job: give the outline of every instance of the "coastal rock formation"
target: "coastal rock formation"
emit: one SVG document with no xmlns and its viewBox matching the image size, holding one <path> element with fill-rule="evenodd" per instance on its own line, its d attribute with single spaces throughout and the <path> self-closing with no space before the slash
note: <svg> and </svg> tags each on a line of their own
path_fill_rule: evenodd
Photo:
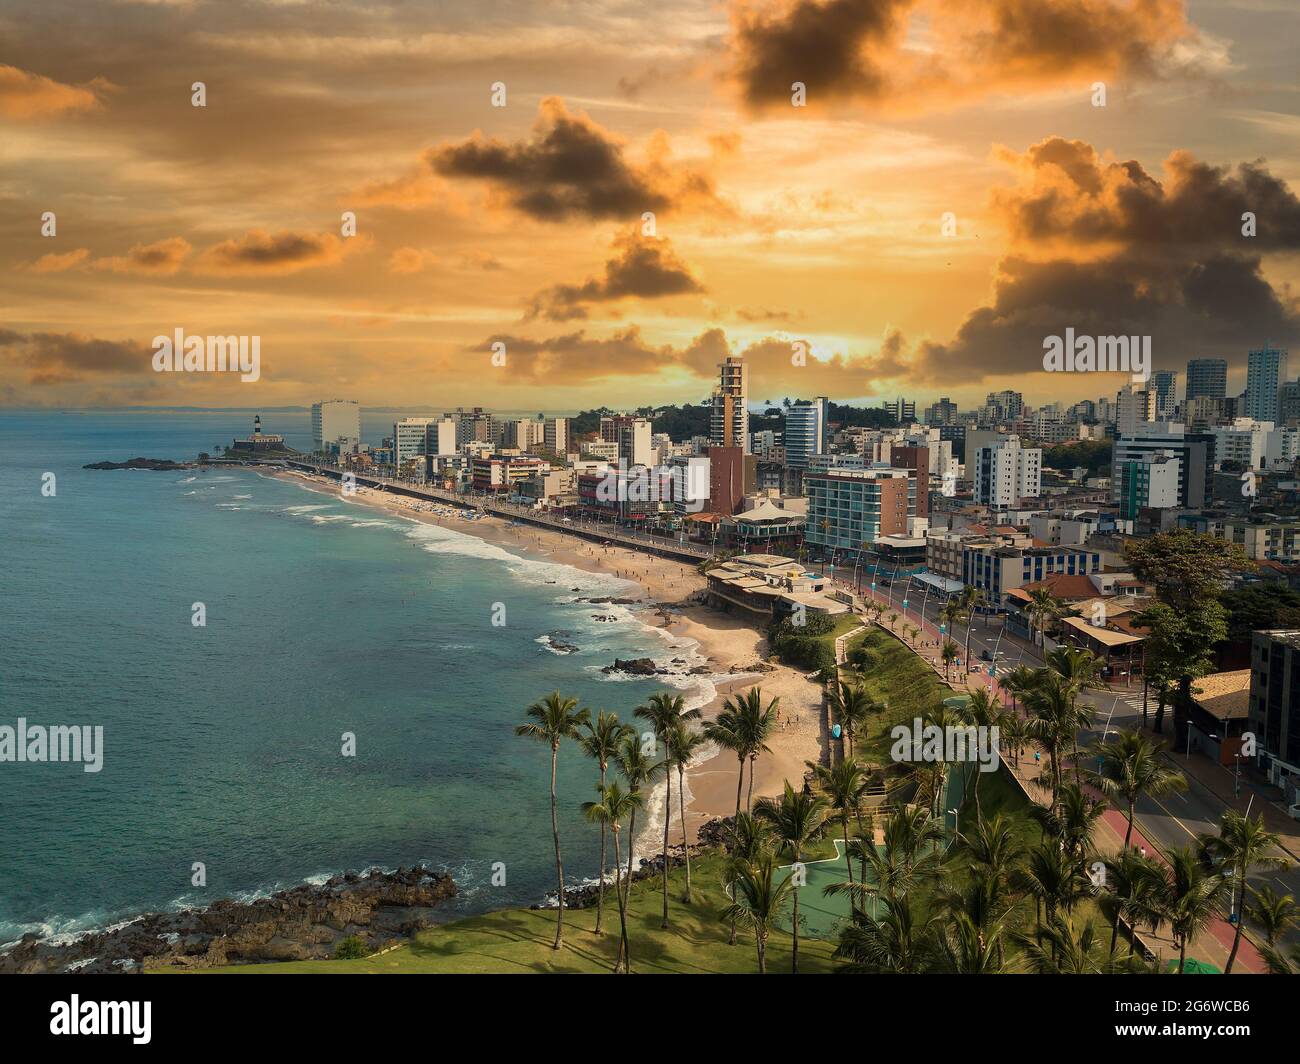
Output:
<svg viewBox="0 0 1300 1064">
<path fill-rule="evenodd" d="M 0 973 L 120 972 L 167 968 L 203 968 L 239 963 L 330 958 L 339 939 L 355 935 L 373 949 L 434 924 L 430 910 L 458 892 L 450 875 L 414 867 L 390 873 L 375 869 L 335 876 L 322 885 L 306 884 L 246 903 L 223 899 L 206 908 L 173 913 L 150 913 L 116 929 L 90 933 L 66 944 L 52 945 L 29 933 L 0 958 Z"/>
<path fill-rule="evenodd" d="M 665 671 L 659 668 L 651 658 L 624 659 L 616 658 L 613 664 L 603 668 L 602 672 L 607 673 L 622 672 L 630 675 L 643 676 L 652 676 Z"/>
<path fill-rule="evenodd" d="M 111 462 L 107 461 L 84 465 L 82 469 L 105 470 L 128 469 L 140 469 L 158 471 L 169 471 L 186 470 L 195 468 L 195 463 L 179 463 L 169 460 L 136 457 L 123 462 Z"/>
<path fill-rule="evenodd" d="M 635 605 L 641 604 L 641 600 L 629 598 L 606 596 L 601 597 L 581 598 L 577 601 L 584 601 L 591 604 Z M 575 591 L 580 589 L 574 588 Z"/>
<path fill-rule="evenodd" d="M 557 633 L 550 633 L 547 637 L 547 644 L 554 652 L 562 654 L 568 654 L 578 652 L 580 647 L 559 637 Z"/>
</svg>

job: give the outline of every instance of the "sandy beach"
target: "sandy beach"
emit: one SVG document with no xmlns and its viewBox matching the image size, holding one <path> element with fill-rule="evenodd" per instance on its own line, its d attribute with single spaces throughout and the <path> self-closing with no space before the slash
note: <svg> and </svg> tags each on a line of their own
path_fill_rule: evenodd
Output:
<svg viewBox="0 0 1300 1064">
<path fill-rule="evenodd" d="M 620 547 L 607 547 L 549 529 L 512 523 L 491 515 L 474 519 L 419 510 L 420 500 L 358 486 L 347 502 L 375 507 L 393 515 L 434 524 L 483 539 L 523 556 L 624 578 L 640 585 L 649 604 L 661 607 L 642 616 L 644 622 L 665 629 L 674 642 L 694 641 L 713 669 L 716 694 L 701 710 L 704 722 L 716 716 L 728 698 L 759 685 L 765 703 L 779 697 L 779 723 L 768 744 L 771 752 L 759 757 L 754 776 L 753 797 L 780 794 L 785 779 L 798 786 L 806 771 L 806 762 L 820 760 L 825 745 L 821 687 L 796 669 L 774 663 L 770 672 L 757 673 L 744 670 L 765 659 L 766 639 L 760 628 L 695 602 L 706 581 L 691 565 Z M 687 831 L 693 840 L 703 822 L 735 813 L 738 761 L 731 752 L 721 751 L 687 770 Z M 342 496 L 337 480 L 286 472 L 275 476 L 324 494 Z M 662 810 L 654 810 L 651 819 L 659 828 L 649 827 L 637 846 L 644 851 L 662 846 Z M 669 841 L 681 844 L 677 797 L 674 792 Z M 716 678 L 735 671 L 735 678 Z"/>
</svg>

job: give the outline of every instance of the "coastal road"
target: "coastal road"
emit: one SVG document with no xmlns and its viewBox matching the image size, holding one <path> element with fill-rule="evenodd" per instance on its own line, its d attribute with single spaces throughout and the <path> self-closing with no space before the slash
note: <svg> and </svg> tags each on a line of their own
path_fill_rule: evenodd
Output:
<svg viewBox="0 0 1300 1064">
<path fill-rule="evenodd" d="M 1138 829 L 1156 846 L 1165 851 L 1195 844 L 1201 834 L 1216 835 L 1227 804 L 1187 770 L 1188 790 L 1158 797 L 1144 797 L 1137 803 L 1135 819 Z M 979 665 L 982 682 L 989 683 L 983 653 L 997 654 L 997 677 L 1021 664 L 1038 668 L 1044 664 L 1040 649 L 1005 631 L 1002 617 L 984 617 L 975 619 L 970 630 L 971 662 Z M 1094 707 L 1094 726 L 1079 732 L 1080 749 L 1087 748 L 1110 732 L 1142 726 L 1143 693 L 1141 686 L 1117 686 L 1085 692 L 1080 696 Z M 927 637 L 937 640 L 943 597 L 922 592 L 918 604 L 915 584 L 906 593 L 908 608 L 901 607 L 908 581 L 903 580 L 894 588 L 877 587 L 873 598 L 899 614 L 899 622 L 917 626 L 924 616 Z M 1286 869 L 1255 872 L 1247 878 L 1251 887 L 1269 886 L 1276 891 L 1300 898 L 1300 866 L 1293 859 Z M 1166 756 L 1176 767 L 1184 767 L 1188 755 L 1168 749 Z M 959 647 L 965 648 L 966 627 L 947 633 Z M 1300 944 L 1300 929 L 1285 936 L 1287 945 Z M 852 578 L 841 578 L 837 572 L 835 583 L 847 590 L 852 588 Z M 1155 715 L 1155 699 L 1148 700 L 1149 714 Z M 864 596 L 873 597 L 869 587 L 864 587 Z M 1172 730 L 1172 714 L 1165 717 Z M 1250 794 L 1243 779 L 1243 795 Z M 927 649 L 926 656 L 934 657 L 933 649 Z"/>
</svg>

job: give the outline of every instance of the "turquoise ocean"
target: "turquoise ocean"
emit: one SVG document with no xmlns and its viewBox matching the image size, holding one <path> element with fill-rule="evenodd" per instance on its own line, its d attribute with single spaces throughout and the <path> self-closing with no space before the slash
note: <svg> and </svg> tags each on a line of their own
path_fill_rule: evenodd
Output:
<svg viewBox="0 0 1300 1064">
<path fill-rule="evenodd" d="M 616 656 L 683 657 L 631 609 L 575 602 L 580 595 L 632 595 L 632 584 L 502 550 L 465 532 L 410 522 L 249 471 L 88 471 L 85 463 L 139 456 L 184 460 L 249 431 L 251 412 L 11 412 L 0 416 L 0 724 L 103 726 L 103 770 L 88 774 L 77 764 L 0 763 L 0 944 L 31 931 L 55 937 L 114 924 L 144 912 L 250 897 L 349 870 L 425 863 L 452 873 L 463 890 L 448 917 L 541 901 L 554 881 L 548 790 L 549 749 L 513 735 L 529 703 L 556 689 L 626 718 L 662 683 L 606 676 L 599 670 Z M 596 875 L 598 836 L 578 809 L 592 795 L 597 768 L 572 744 L 562 751 L 559 785 L 567 877 L 575 884 Z M 264 413 L 264 431 L 283 433 L 292 447 L 311 449 L 308 413 Z M 370 443 L 391 431 L 392 416 L 367 416 L 362 432 Z M 705 677 L 682 691 L 697 705 L 713 694 Z M 581 649 L 563 656 L 545 645 L 552 632 Z M 340 755 L 344 732 L 356 735 L 356 757 Z M 506 604 L 506 627 L 490 624 L 496 602 Z M 206 888 L 191 885 L 196 861 L 206 866 Z M 206 627 L 190 623 L 195 602 L 206 606 Z M 490 885 L 495 862 L 505 863 L 506 885 Z M 45 473 L 55 474 L 53 497 L 40 492 Z"/>
</svg>

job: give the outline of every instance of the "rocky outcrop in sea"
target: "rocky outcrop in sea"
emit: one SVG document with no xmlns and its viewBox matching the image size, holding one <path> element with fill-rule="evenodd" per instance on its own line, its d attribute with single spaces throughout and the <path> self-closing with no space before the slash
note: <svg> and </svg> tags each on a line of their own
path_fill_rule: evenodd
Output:
<svg viewBox="0 0 1300 1064">
<path fill-rule="evenodd" d="M 114 462 L 106 461 L 83 465 L 83 469 L 100 470 L 135 469 L 158 471 L 169 471 L 186 470 L 196 468 L 195 463 L 179 463 L 169 460 L 135 457 L 123 462 Z"/>
<path fill-rule="evenodd" d="M 0 974 L 85 972 L 92 973 L 140 972 L 145 969 L 197 969 L 235 964 L 331 958 L 338 941 L 355 936 L 373 951 L 435 924 L 432 910 L 458 892 L 452 876 L 414 866 L 387 872 L 378 869 L 334 876 L 321 885 L 305 884 L 246 903 L 225 898 L 203 909 L 148 914 L 122 926 L 56 944 L 29 934 L 0 956 Z"/>
</svg>

